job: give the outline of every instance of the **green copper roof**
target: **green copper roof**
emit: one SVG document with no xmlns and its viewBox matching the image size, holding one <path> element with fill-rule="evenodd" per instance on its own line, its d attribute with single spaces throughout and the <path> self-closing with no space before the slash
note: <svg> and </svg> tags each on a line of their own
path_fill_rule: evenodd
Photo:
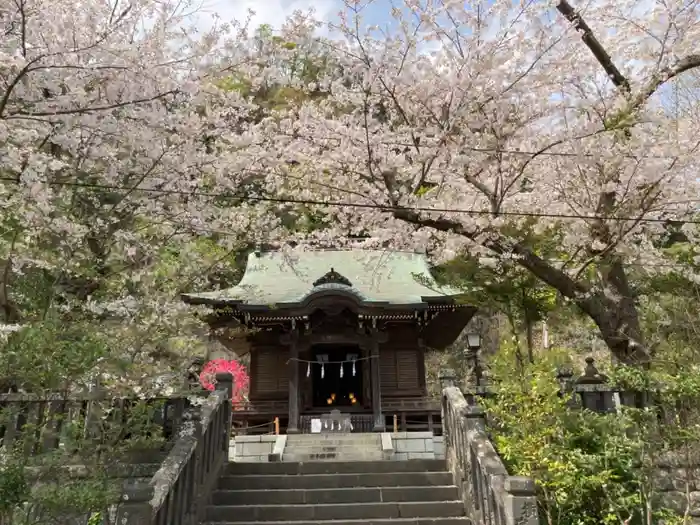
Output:
<svg viewBox="0 0 700 525">
<path fill-rule="evenodd" d="M 437 286 L 430 272 L 426 255 L 416 253 L 360 250 L 329 250 L 325 251 L 305 251 L 292 254 L 279 252 L 253 253 L 249 255 L 245 273 L 239 284 L 232 288 L 212 292 L 183 294 L 183 300 L 188 303 L 195 304 L 284 307 L 298 306 L 313 294 L 326 290 L 341 290 L 351 294 L 368 306 L 389 306 L 410 305 L 417 307 L 429 302 L 445 303 L 461 293 L 458 289 Z"/>
</svg>

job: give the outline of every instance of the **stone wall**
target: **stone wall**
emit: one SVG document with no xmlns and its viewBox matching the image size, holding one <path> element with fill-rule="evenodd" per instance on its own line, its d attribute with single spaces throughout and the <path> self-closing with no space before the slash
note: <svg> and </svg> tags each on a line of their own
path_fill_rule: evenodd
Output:
<svg viewBox="0 0 700 525">
<path fill-rule="evenodd" d="M 442 436 L 433 436 L 432 432 L 399 432 L 391 434 L 393 450 L 392 459 L 396 460 L 417 459 L 444 459 L 444 441 Z"/>
<path fill-rule="evenodd" d="M 662 502 L 664 506 L 675 511 L 680 515 L 685 515 L 687 510 L 690 519 L 687 525 L 700 525 L 700 459 L 697 452 L 693 454 L 665 454 L 658 458 L 658 475 L 655 480 L 658 489 L 661 493 Z"/>
<path fill-rule="evenodd" d="M 263 435 L 259 436 L 247 435 L 237 436 L 231 441 L 231 445 L 229 451 L 229 461 L 242 462 L 269 462 L 269 455 L 273 453 L 274 447 L 278 436 L 274 435 Z"/>
</svg>

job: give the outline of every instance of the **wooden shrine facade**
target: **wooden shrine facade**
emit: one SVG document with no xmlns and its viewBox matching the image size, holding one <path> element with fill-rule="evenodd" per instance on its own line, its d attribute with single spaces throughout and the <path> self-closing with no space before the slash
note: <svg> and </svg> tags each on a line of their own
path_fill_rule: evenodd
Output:
<svg viewBox="0 0 700 525">
<path fill-rule="evenodd" d="M 214 311 L 208 322 L 215 331 L 223 327 L 243 326 L 250 330 L 247 336 L 247 349 L 250 353 L 250 382 L 249 405 L 234 413 L 234 419 L 243 419 L 252 424 L 278 417 L 287 433 L 314 431 L 313 422 L 334 409 L 349 414 L 354 431 L 381 431 L 391 427 L 395 415 L 400 413 L 398 425 L 406 429 L 412 415 L 427 417 L 426 425 L 431 426 L 436 411 L 439 415 L 439 402 L 428 399 L 424 356 L 427 348 L 442 348 L 455 340 L 475 311 L 473 307 L 460 304 L 458 294 L 431 284 L 424 255 L 400 253 L 387 270 L 381 266 L 381 259 L 371 258 L 378 252 L 309 252 L 295 263 L 287 263 L 277 254 L 250 254 L 245 276 L 236 288 L 213 293 L 184 296 L 189 304 L 208 304 Z M 291 277 L 286 265 L 292 265 Z"/>
</svg>

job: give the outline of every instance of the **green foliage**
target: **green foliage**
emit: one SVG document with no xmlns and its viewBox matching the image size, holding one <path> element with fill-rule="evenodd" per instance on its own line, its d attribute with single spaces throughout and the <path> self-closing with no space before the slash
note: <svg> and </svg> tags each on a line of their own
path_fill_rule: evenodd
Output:
<svg viewBox="0 0 700 525">
<path fill-rule="evenodd" d="M 0 353 L 0 376 L 13 378 L 17 386 L 28 391 L 64 391 L 71 387 L 83 386 L 73 381 L 83 379 L 98 363 L 109 355 L 109 342 L 107 338 L 84 323 L 79 322 L 65 323 L 58 319 L 49 318 L 43 322 L 32 324 L 13 335 Z"/>
<path fill-rule="evenodd" d="M 557 309 L 566 309 L 555 289 L 545 284 L 531 273 L 519 266 L 516 259 L 495 259 L 478 258 L 468 253 L 464 253 L 436 269 L 436 278 L 440 281 L 464 290 L 464 300 L 487 311 L 501 312 L 509 322 L 512 340 L 519 350 L 516 356 L 519 362 L 524 360 L 521 348 L 521 336 L 524 332 L 528 357 L 531 362 L 534 358 L 533 332 L 535 323 L 545 320 Z M 527 246 L 537 255 L 545 259 L 565 258 L 565 254 L 557 253 L 555 241 L 560 233 L 556 227 L 537 235 L 533 231 L 533 222 L 522 225 L 514 224 L 506 224 L 501 229 L 503 234 L 519 241 L 522 245 Z"/>
<path fill-rule="evenodd" d="M 28 500 L 30 493 L 30 485 L 27 479 L 23 465 L 12 456 L 5 454 L 0 459 L 0 516 L 8 514 L 17 507 L 23 504 Z"/>
<path fill-rule="evenodd" d="M 496 309 L 519 320 L 528 319 L 531 323 L 541 320 L 558 305 L 556 290 L 546 285 L 518 266 L 516 260 L 494 260 L 490 263 L 465 253 L 437 269 L 440 279 L 463 289 L 472 303 L 492 309 Z M 533 223 L 527 223 L 523 225 L 507 224 L 501 228 L 502 232 L 510 238 L 517 239 L 522 245 L 527 246 L 537 255 L 546 259 L 561 257 L 565 258 L 567 254 L 557 254 L 556 249 L 556 240 L 559 235 L 556 227 L 539 234 L 533 232 Z"/>
<path fill-rule="evenodd" d="M 527 316 L 534 322 L 541 319 L 557 305 L 557 295 L 555 290 L 539 283 L 539 281 L 520 269 L 513 263 L 496 262 L 488 265 L 473 257 L 464 255 L 447 263 L 438 270 L 440 279 L 464 289 L 467 300 L 477 305 L 499 310 L 519 320 Z"/>
<path fill-rule="evenodd" d="M 88 520 L 87 525 L 102 525 L 104 521 L 104 520 L 102 512 L 96 512 L 92 514 Z"/>
<path fill-rule="evenodd" d="M 252 86 L 252 82 L 244 78 L 240 78 L 234 75 L 232 75 L 219 80 L 214 84 L 221 90 L 233 92 L 238 92 L 245 97 L 251 93 Z"/>
<path fill-rule="evenodd" d="M 512 474 L 530 476 L 536 480 L 541 514 L 547 525 L 647 524 L 660 522 L 671 523 L 679 518 L 659 502 L 655 459 L 661 450 L 677 450 L 684 444 L 697 443 L 700 436 L 688 433 L 687 423 L 660 423 L 656 409 L 623 409 L 614 415 L 600 414 L 570 406 L 568 396 L 561 396 L 556 374 L 558 367 L 571 365 L 568 351 L 554 351 L 533 364 L 528 364 L 519 372 L 514 372 L 512 367 L 514 347 L 506 348 L 494 358 L 491 367 L 496 393 L 494 397 L 483 401 L 489 417 L 489 430 L 500 454 Z M 664 373 L 651 373 L 629 367 L 614 370 L 614 377 L 618 385 L 634 389 L 645 389 L 666 384 L 662 402 L 674 405 L 681 399 L 700 401 L 700 373 L 691 380 L 673 381 L 673 377 Z"/>
<path fill-rule="evenodd" d="M 654 445 L 658 449 L 677 451 L 695 443 L 700 443 L 700 366 L 697 362 L 697 350 L 680 345 L 665 347 L 652 368 L 647 370 L 620 366 L 613 367 L 609 374 L 611 382 L 621 390 L 646 393 L 657 409 L 645 418 L 637 414 L 639 425 L 643 427 L 643 432 L 650 447 Z"/>
<path fill-rule="evenodd" d="M 138 464 L 158 462 L 166 449 L 160 426 L 155 423 L 155 416 L 162 408 L 162 403 L 145 402 L 133 400 L 126 411 L 118 411 L 109 400 L 91 403 L 85 415 L 55 414 L 40 427 L 34 424 L 25 424 L 11 447 L 5 447 L 0 465 L 0 516 L 13 514 L 14 525 L 34 525 L 46 523 L 69 523 L 80 518 L 83 523 L 89 518 L 89 523 L 101 523 L 100 516 L 109 506 L 117 502 L 124 476 L 135 476 L 129 469 Z M 37 436 L 43 435 L 47 428 L 60 428 L 60 448 L 36 452 Z M 0 415 L 0 426 L 18 418 L 10 410 L 21 405 L 11 403 Z M 113 468 L 119 468 L 120 475 L 115 476 Z M 67 469 L 67 465 L 74 465 L 74 470 Z"/>
<path fill-rule="evenodd" d="M 30 523 L 66 523 L 69 519 L 83 518 L 87 516 L 95 523 L 95 515 L 102 514 L 95 509 L 105 509 L 118 500 L 118 494 L 116 485 L 113 480 L 94 474 L 85 479 L 74 479 L 66 475 L 61 479 L 54 479 L 36 487 L 32 495 L 32 506 L 19 513 L 17 524 Z"/>
</svg>

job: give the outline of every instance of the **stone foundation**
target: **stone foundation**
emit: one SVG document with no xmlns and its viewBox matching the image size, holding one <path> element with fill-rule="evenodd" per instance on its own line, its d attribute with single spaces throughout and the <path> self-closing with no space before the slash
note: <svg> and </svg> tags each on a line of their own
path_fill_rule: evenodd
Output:
<svg viewBox="0 0 700 525">
<path fill-rule="evenodd" d="M 242 462 L 268 462 L 270 456 L 274 451 L 275 444 L 279 436 L 273 435 L 252 436 L 245 435 L 237 436 L 231 440 L 229 451 L 229 461 Z"/>
<path fill-rule="evenodd" d="M 440 436 L 435 436 L 430 432 L 398 432 L 383 434 L 391 438 L 391 450 L 387 456 L 394 460 L 421 459 L 445 459 L 444 438 Z M 282 435 L 278 436 L 274 435 L 250 436 L 249 435 L 237 436 L 231 440 L 229 451 L 229 461 L 242 462 L 269 462 L 274 454 L 282 455 L 286 444 L 286 436 Z"/>
<path fill-rule="evenodd" d="M 430 432 L 398 432 L 391 434 L 393 449 L 393 454 L 392 459 L 396 460 L 419 459 L 444 459 L 444 438 L 441 436 L 435 436 Z"/>
</svg>

